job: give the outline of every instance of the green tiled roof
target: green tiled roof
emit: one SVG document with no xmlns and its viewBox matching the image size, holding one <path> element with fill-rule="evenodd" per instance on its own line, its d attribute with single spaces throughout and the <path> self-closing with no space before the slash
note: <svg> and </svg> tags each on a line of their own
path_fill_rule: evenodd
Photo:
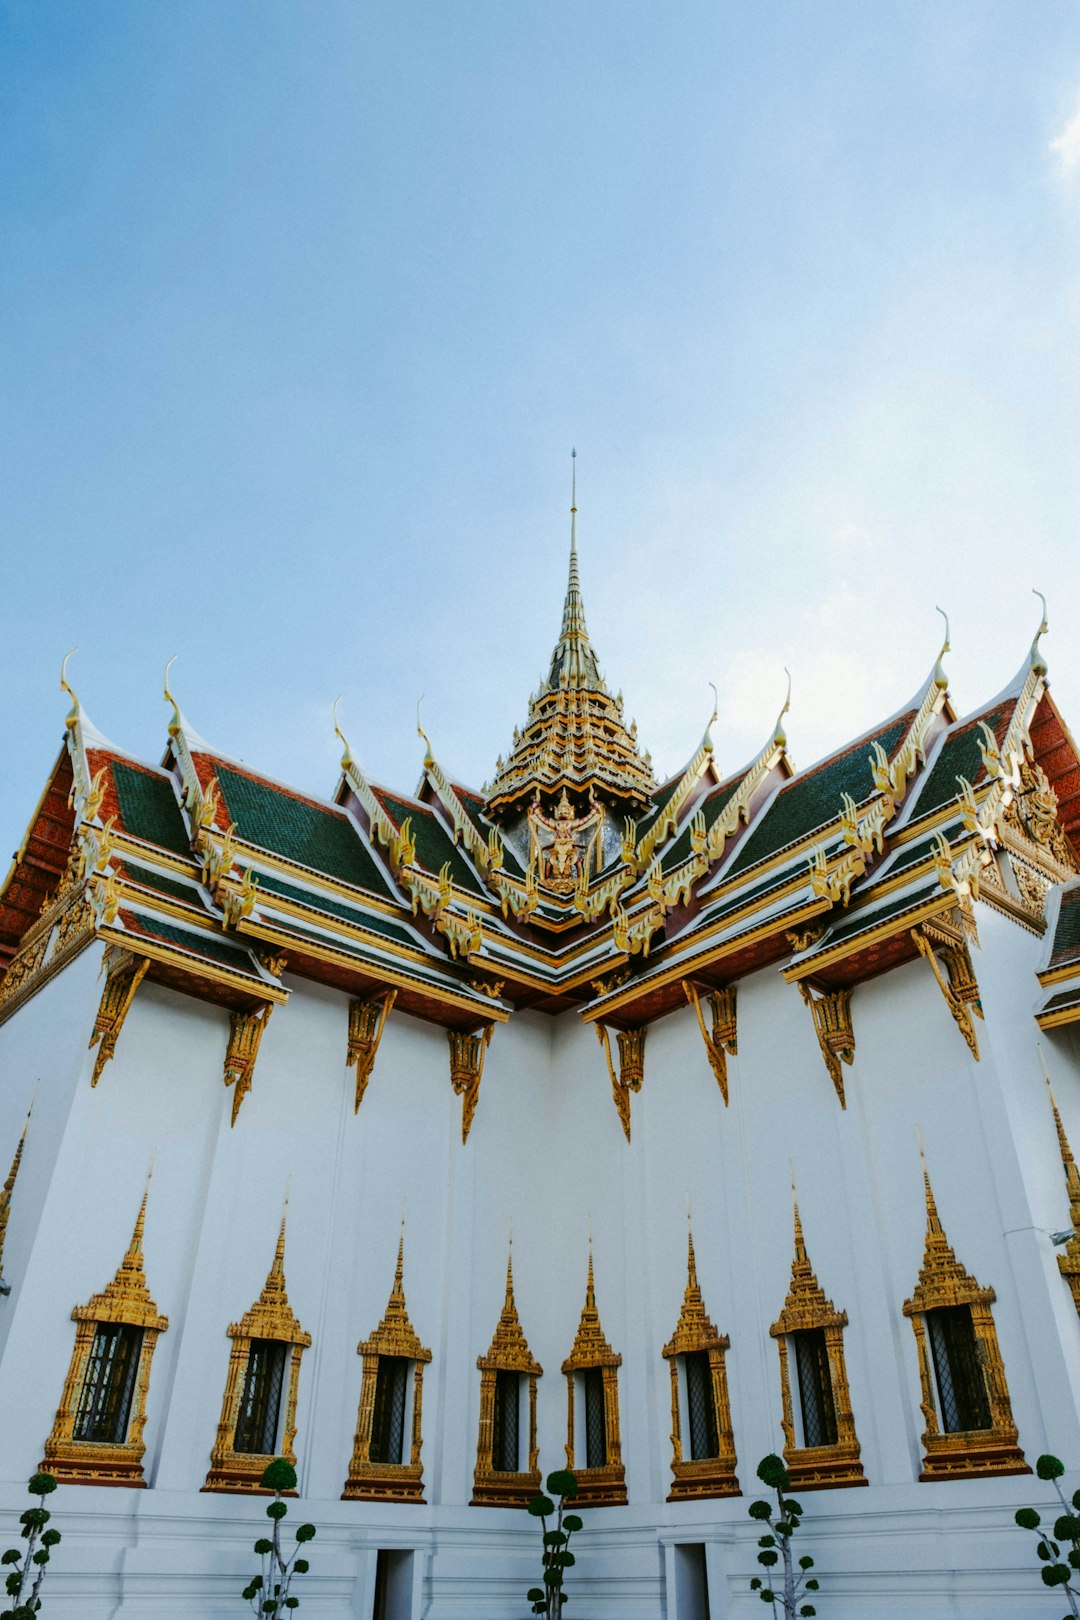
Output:
<svg viewBox="0 0 1080 1620">
<path fill-rule="evenodd" d="M 636 825 L 635 834 L 638 843 L 646 835 L 660 816 L 679 786 L 685 773 L 683 772 L 675 776 L 659 790 L 654 801 L 654 808 Z"/>
<path fill-rule="evenodd" d="M 415 841 L 418 863 L 430 873 L 437 875 L 445 863 L 449 861 L 451 878 L 456 885 L 482 897 L 484 891 L 453 840 L 432 812 L 424 806 L 400 800 L 380 789 L 379 797 L 399 829 L 407 818 L 411 820 L 411 835 Z"/>
<path fill-rule="evenodd" d="M 408 945 L 415 945 L 415 941 L 403 927 L 381 914 L 367 912 L 326 895 L 299 888 L 271 874 L 255 873 L 260 890 L 272 893 L 345 921 L 354 926 L 369 929 Z"/>
<path fill-rule="evenodd" d="M 485 820 L 482 813 L 483 800 L 468 790 L 455 785 L 455 790 L 474 827 L 485 841 L 493 824 Z M 503 866 L 508 873 L 515 876 L 524 876 L 524 869 L 515 852 L 505 839 L 500 839 L 504 857 Z"/>
<path fill-rule="evenodd" d="M 180 855 L 189 856 L 191 847 L 186 827 L 169 778 L 164 775 L 145 771 L 113 758 L 111 765 L 123 829 L 132 835 Z"/>
<path fill-rule="evenodd" d="M 933 812 L 956 797 L 959 791 L 957 777 L 962 776 L 974 786 L 984 769 L 982 754 L 982 736 L 979 722 L 984 720 L 997 737 L 1003 720 L 1012 713 L 1014 704 L 1006 703 L 968 723 L 945 739 L 940 752 L 917 799 L 913 814 L 920 818 Z"/>
<path fill-rule="evenodd" d="M 143 933 L 164 943 L 173 945 L 189 953 L 196 953 L 231 969 L 251 977 L 257 977 L 249 952 L 209 933 L 184 928 L 158 917 L 139 913 L 134 919 L 136 926 L 130 930 L 134 938 Z"/>
<path fill-rule="evenodd" d="M 1054 936 L 1050 965 L 1058 966 L 1080 952 L 1080 886 L 1062 892 L 1059 914 Z"/>
<path fill-rule="evenodd" d="M 870 763 L 871 743 L 878 741 L 890 759 L 914 718 L 914 709 L 886 729 L 870 734 L 833 759 L 804 775 L 798 776 L 781 789 L 763 816 L 745 838 L 728 873 L 733 876 L 835 821 L 841 813 L 843 795 L 847 792 L 858 805 L 874 792 Z"/>
<path fill-rule="evenodd" d="M 1043 1015 L 1052 1011 L 1063 1010 L 1080 1001 L 1080 984 L 1069 989 L 1059 992 L 1050 998 L 1041 1010 Z"/>
<path fill-rule="evenodd" d="M 706 829 L 711 830 L 716 821 L 737 790 L 742 778 L 727 785 L 718 786 L 700 807 L 704 813 Z M 691 837 L 690 826 L 688 822 L 661 860 L 661 868 L 664 873 L 671 872 L 691 855 Z"/>
<path fill-rule="evenodd" d="M 238 837 L 285 859 L 388 898 L 389 891 L 373 859 L 346 813 L 319 806 L 217 763 L 216 772 L 230 820 L 235 821 Z"/>
<path fill-rule="evenodd" d="M 123 862 L 124 873 L 130 881 L 196 907 L 203 907 L 202 897 L 198 888 L 192 884 L 183 882 L 157 869 L 124 857 Z"/>
<path fill-rule="evenodd" d="M 725 895 L 723 903 L 716 907 L 710 906 L 706 916 L 710 924 L 723 918 L 759 900 L 765 900 L 771 892 L 783 888 L 791 879 L 791 873 L 778 873 L 774 871 L 763 881 L 751 887 L 738 889 Z"/>
<path fill-rule="evenodd" d="M 923 905 L 937 893 L 941 893 L 940 886 L 934 881 L 922 886 L 914 892 L 892 897 L 886 904 L 875 908 L 871 911 L 864 906 L 844 917 L 831 931 L 819 948 L 823 951 L 828 951 L 836 944 L 866 931 L 876 928 L 880 924 Z"/>
</svg>

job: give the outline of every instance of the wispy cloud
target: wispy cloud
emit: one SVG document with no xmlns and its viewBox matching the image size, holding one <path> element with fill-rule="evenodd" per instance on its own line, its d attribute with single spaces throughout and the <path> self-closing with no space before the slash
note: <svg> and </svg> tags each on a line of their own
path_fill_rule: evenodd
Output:
<svg viewBox="0 0 1080 1620">
<path fill-rule="evenodd" d="M 1061 174 L 1066 179 L 1071 179 L 1080 169 L 1080 104 L 1076 112 L 1058 136 L 1050 142 L 1049 149 L 1057 157 Z"/>
</svg>

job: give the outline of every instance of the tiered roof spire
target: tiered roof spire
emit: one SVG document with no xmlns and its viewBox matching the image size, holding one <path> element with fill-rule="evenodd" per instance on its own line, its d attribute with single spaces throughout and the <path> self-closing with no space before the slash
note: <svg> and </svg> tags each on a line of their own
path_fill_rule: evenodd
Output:
<svg viewBox="0 0 1080 1620">
<path fill-rule="evenodd" d="M 638 809 L 650 801 L 657 787 L 648 759 L 639 753 L 635 729 L 624 724 L 621 699 L 613 696 L 602 675 L 588 633 L 580 584 L 576 529 L 576 450 L 573 454 L 570 556 L 560 635 L 554 649 L 547 678 L 530 701 L 529 716 L 504 765 L 501 761 L 487 796 L 487 810 L 496 814 L 524 807 L 537 791 L 548 797 L 566 791 L 579 794 L 592 793 Z"/>
</svg>

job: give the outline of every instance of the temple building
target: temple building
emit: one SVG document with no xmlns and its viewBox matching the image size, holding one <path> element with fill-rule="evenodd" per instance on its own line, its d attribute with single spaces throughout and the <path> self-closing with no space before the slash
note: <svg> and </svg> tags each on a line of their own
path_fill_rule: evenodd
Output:
<svg viewBox="0 0 1080 1620">
<path fill-rule="evenodd" d="M 1 1509 L 12 1526 L 39 1466 L 59 1478 L 46 1612 L 89 1620 L 238 1615 L 266 1514 L 259 1478 L 275 1454 L 295 1460 L 303 1515 L 318 1525 L 300 1611 L 311 1620 L 524 1620 L 540 1569 L 537 1522 L 521 1510 L 550 1469 L 574 1469 L 583 1517 L 568 1613 L 583 1620 L 712 1620 L 756 1614 L 755 1465 L 769 1451 L 786 1457 L 830 1620 L 1056 1615 L 1013 1510 L 1047 1498 L 1031 1467 L 1045 1450 L 1080 1468 L 1080 756 L 1051 694 L 1040 631 L 1000 695 L 964 714 L 952 702 L 943 651 L 894 714 L 810 769 L 795 768 L 783 710 L 747 764 L 729 759 L 712 721 L 680 770 L 661 781 L 589 638 L 579 576 L 575 508 L 562 625 L 549 663 L 486 787 L 458 783 L 427 745 L 413 794 L 375 783 L 342 733 L 340 775 L 315 799 L 243 765 L 193 730 L 169 689 L 160 760 L 135 758 L 94 728 L 64 671 L 67 716 L 57 756 L 0 898 L 0 1305 Z"/>
</svg>

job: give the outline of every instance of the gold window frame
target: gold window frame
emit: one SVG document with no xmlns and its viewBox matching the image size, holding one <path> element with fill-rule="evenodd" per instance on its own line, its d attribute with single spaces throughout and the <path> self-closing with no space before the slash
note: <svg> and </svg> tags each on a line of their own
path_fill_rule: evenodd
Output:
<svg viewBox="0 0 1080 1620">
<path fill-rule="evenodd" d="M 423 1366 L 432 1360 L 432 1352 L 422 1344 L 409 1319 L 403 1288 L 403 1236 L 399 1244 L 394 1280 L 385 1315 L 372 1335 L 357 1346 L 362 1359 L 362 1373 L 358 1420 L 349 1472 L 341 1498 L 423 1504 L 422 1435 Z M 370 1456 L 379 1359 L 383 1356 L 400 1358 L 413 1362 L 414 1374 L 410 1459 L 408 1463 L 392 1464 L 375 1461 Z"/>
<path fill-rule="evenodd" d="M 576 1474 L 578 1489 L 574 1502 L 575 1508 L 625 1504 L 627 1500 L 624 1466 L 622 1462 L 618 1391 L 618 1370 L 622 1360 L 621 1354 L 614 1352 L 603 1333 L 596 1305 L 592 1255 L 590 1249 L 587 1277 L 586 1297 L 571 1353 L 561 1366 L 567 1379 L 568 1405 L 566 1455 L 568 1469 Z M 602 1372 L 608 1461 L 600 1467 L 575 1467 L 575 1404 L 574 1373 L 598 1367 Z"/>
<path fill-rule="evenodd" d="M 921 1439 L 924 1452 L 920 1481 L 977 1476 L 995 1476 L 1031 1472 L 1019 1443 L 990 1305 L 997 1299 L 993 1288 L 981 1288 L 957 1258 L 944 1232 L 928 1175 L 924 1167 L 924 1188 L 927 1222 L 924 1256 L 916 1288 L 901 1309 L 911 1320 L 915 1338 L 922 1399 L 920 1404 L 926 1426 Z M 969 1307 L 992 1424 L 984 1430 L 942 1432 L 939 1424 L 937 1395 L 925 1319 L 927 1311 L 958 1305 Z"/>
<path fill-rule="evenodd" d="M 520 1323 L 515 1303 L 511 1255 L 508 1261 L 504 1305 L 487 1355 L 477 1358 L 477 1367 L 481 1374 L 479 1430 L 473 1492 L 470 1505 L 524 1507 L 541 1489 L 541 1476 L 538 1465 L 537 1420 L 537 1380 L 544 1371 L 531 1353 Z M 493 1463 L 494 1421 L 497 1375 L 500 1371 L 511 1372 L 520 1378 L 528 1378 L 528 1466 L 526 1470 L 509 1471 L 495 1470 Z"/>
<path fill-rule="evenodd" d="M 295 1467 L 296 1412 L 302 1351 L 311 1345 L 311 1335 L 303 1330 L 289 1303 L 284 1272 L 286 1222 L 283 1216 L 271 1267 L 259 1297 L 239 1322 L 231 1323 L 226 1332 L 232 1343 L 219 1425 L 211 1455 L 211 1466 L 202 1490 L 207 1492 L 268 1494 L 261 1483 L 262 1474 L 276 1455 L 283 1456 Z M 237 1452 L 234 1442 L 250 1352 L 253 1340 L 270 1340 L 290 1346 L 281 1444 L 277 1452 L 268 1455 Z"/>
<path fill-rule="evenodd" d="M 673 1457 L 671 1465 L 673 1480 L 667 1501 L 734 1496 L 742 1494 L 735 1472 L 736 1460 L 724 1355 L 730 1344 L 729 1336 L 719 1333 L 705 1310 L 697 1275 L 692 1232 L 688 1238 L 688 1278 L 682 1307 L 674 1334 L 661 1353 L 670 1366 Z M 719 1450 L 715 1457 L 687 1458 L 683 1455 L 679 1390 L 678 1357 L 703 1352 L 708 1354 Z"/>
<path fill-rule="evenodd" d="M 143 1468 L 146 1407 L 152 1360 L 158 1336 L 168 1329 L 168 1316 L 160 1315 L 148 1289 L 143 1267 L 142 1249 L 148 1189 L 143 1196 L 130 1243 L 112 1281 L 102 1293 L 93 1295 L 86 1305 L 75 1307 L 71 1313 L 76 1325 L 75 1342 L 60 1402 L 40 1468 L 54 1475 L 59 1483 L 146 1487 Z M 142 1330 L 143 1335 L 125 1441 L 115 1443 L 80 1441 L 73 1437 L 78 1408 L 97 1327 L 121 1324 Z"/>
<path fill-rule="evenodd" d="M 793 1491 L 868 1485 L 860 1460 L 861 1450 L 855 1427 L 843 1347 L 843 1330 L 849 1322 L 846 1311 L 838 1310 L 826 1296 L 809 1262 L 797 1201 L 794 1206 L 794 1254 L 789 1291 L 782 1312 L 769 1331 L 778 1343 L 780 1369 L 784 1455 Z M 811 1447 L 796 1444 L 787 1336 L 816 1328 L 824 1332 L 838 1440 L 830 1445 Z"/>
</svg>

